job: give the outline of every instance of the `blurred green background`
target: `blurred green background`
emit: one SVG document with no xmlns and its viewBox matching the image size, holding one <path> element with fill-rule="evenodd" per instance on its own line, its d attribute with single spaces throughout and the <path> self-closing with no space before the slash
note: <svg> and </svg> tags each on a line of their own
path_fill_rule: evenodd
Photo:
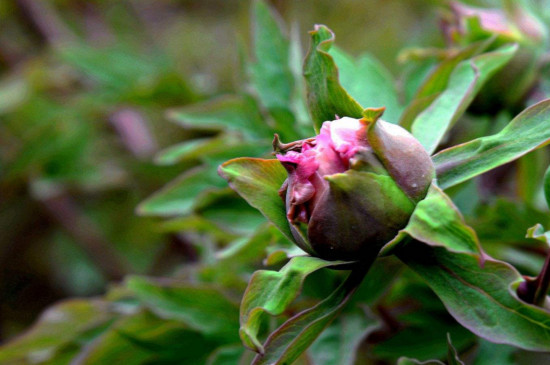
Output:
<svg viewBox="0 0 550 365">
<path fill-rule="evenodd" d="M 180 174 L 198 164 L 196 160 L 188 160 L 169 166 L 155 164 L 155 155 L 164 148 L 192 138 L 212 135 L 207 131 L 198 131 L 179 127 L 165 119 L 167 110 L 232 92 L 242 87 L 243 77 L 239 62 L 251 42 L 249 17 L 250 1 L 240 0 L 121 1 L 35 0 L 0 0 L 0 342 L 12 338 L 32 323 L 43 309 L 59 299 L 75 296 L 92 296 L 104 293 L 110 283 L 118 281 L 127 274 L 169 275 L 180 267 L 197 259 L 197 250 L 192 237 L 184 232 L 168 232 L 159 228 L 160 218 L 139 216 L 135 212 L 138 204 Z M 335 1 L 323 0 L 275 0 L 271 3 L 300 38 L 303 50 L 307 48 L 308 32 L 317 23 L 327 24 L 336 34 L 338 46 L 354 55 L 367 51 L 377 58 L 396 76 L 402 72 L 397 56 L 405 46 L 442 46 L 443 40 L 438 29 L 438 5 L 444 1 L 354 0 Z"/>
</svg>

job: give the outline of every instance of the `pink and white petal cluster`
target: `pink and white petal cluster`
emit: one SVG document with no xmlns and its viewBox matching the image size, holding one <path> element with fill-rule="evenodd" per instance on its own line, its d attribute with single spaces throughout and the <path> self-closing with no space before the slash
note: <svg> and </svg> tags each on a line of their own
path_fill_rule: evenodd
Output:
<svg viewBox="0 0 550 365">
<path fill-rule="evenodd" d="M 319 135 L 314 139 L 303 140 L 300 151 L 289 151 L 284 154 L 277 154 L 277 158 L 287 170 L 289 175 L 286 187 L 287 216 L 290 222 L 300 222 L 307 223 L 315 207 L 315 203 L 325 192 L 328 186 L 327 181 L 322 177 L 347 171 L 350 167 L 350 161 L 358 152 L 369 148 L 366 133 L 366 127 L 361 120 L 347 117 L 336 120 L 324 122 Z"/>
</svg>

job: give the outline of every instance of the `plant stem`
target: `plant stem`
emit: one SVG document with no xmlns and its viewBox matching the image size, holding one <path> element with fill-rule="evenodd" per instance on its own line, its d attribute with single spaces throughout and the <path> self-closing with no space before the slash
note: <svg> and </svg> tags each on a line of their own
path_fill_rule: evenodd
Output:
<svg viewBox="0 0 550 365">
<path fill-rule="evenodd" d="M 547 256 L 544 264 L 540 274 L 539 275 L 536 280 L 536 289 L 533 301 L 535 305 L 540 306 L 544 306 L 546 296 L 550 287 L 550 251 Z"/>
</svg>

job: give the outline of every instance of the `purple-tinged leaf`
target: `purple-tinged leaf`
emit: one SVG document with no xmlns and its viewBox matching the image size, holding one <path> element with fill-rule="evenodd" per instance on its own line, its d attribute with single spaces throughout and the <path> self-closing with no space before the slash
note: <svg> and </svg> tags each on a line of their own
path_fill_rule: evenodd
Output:
<svg viewBox="0 0 550 365">
<path fill-rule="evenodd" d="M 346 280 L 328 297 L 317 305 L 298 314 L 287 321 L 269 336 L 264 346 L 264 351 L 257 355 L 253 363 L 255 365 L 262 365 L 266 364 L 275 365 L 290 364 L 302 354 L 314 341 L 319 335 L 332 321 L 349 300 L 361 282 L 368 271 L 372 262 L 365 262 L 354 268 Z"/>
<path fill-rule="evenodd" d="M 432 247 L 413 240 L 399 250 L 398 257 L 421 276 L 442 301 L 451 315 L 462 325 L 477 335 L 492 342 L 511 345 L 532 351 L 550 351 L 550 311 L 524 302 L 517 297 L 515 290 L 518 284 L 523 280 L 521 276 L 511 265 L 485 256 L 483 265 L 480 265 L 481 256 L 466 252 L 452 252 L 442 247 Z"/>
<path fill-rule="evenodd" d="M 268 219 L 289 239 L 293 242 L 293 238 L 286 215 L 285 205 L 278 192 L 287 177 L 287 172 L 278 160 L 272 160 L 252 158 L 238 158 L 226 162 L 219 167 L 218 171 L 220 175 L 228 181 L 230 186 L 240 195 L 253 207 L 257 209 Z"/>
<path fill-rule="evenodd" d="M 307 256 L 299 256 L 291 259 L 280 271 L 260 270 L 255 272 L 250 281 L 243 298 L 240 311 L 241 321 L 240 336 L 246 346 L 260 353 L 264 353 L 264 348 L 257 336 L 261 326 L 264 322 L 267 314 L 274 316 L 281 314 L 299 294 L 304 280 L 310 274 L 325 267 L 341 265 L 346 263 L 335 261 L 326 261 L 318 258 Z"/>
</svg>

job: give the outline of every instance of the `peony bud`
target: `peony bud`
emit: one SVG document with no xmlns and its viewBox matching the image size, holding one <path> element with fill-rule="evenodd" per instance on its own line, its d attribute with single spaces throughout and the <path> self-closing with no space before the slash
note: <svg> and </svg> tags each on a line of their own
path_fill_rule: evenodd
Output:
<svg viewBox="0 0 550 365">
<path fill-rule="evenodd" d="M 429 155 L 418 141 L 404 129 L 398 126 L 378 119 L 385 109 L 367 109 L 365 118 L 357 119 L 347 117 L 323 123 L 320 133 L 317 137 L 286 144 L 280 143 L 277 136 L 274 141 L 277 158 L 288 172 L 288 177 L 279 192 L 285 202 L 287 217 L 295 242 L 308 253 L 329 260 L 358 260 L 377 253 L 383 245 L 391 240 L 407 223 L 417 202 L 424 198 L 434 176 L 434 169 Z"/>
<path fill-rule="evenodd" d="M 450 6 L 452 13 L 451 19 L 443 19 L 443 29 L 448 38 L 455 41 L 461 38 L 470 38 L 471 42 L 480 36 L 480 32 L 484 32 L 502 37 L 502 40 L 509 42 L 518 42 L 524 44 L 543 42 L 547 35 L 544 25 L 539 20 L 518 4 L 512 3 L 506 10 L 486 8 L 479 8 L 465 5 L 458 2 L 451 2 Z"/>
<path fill-rule="evenodd" d="M 513 112 L 524 109 L 529 97 L 540 98 L 536 93 L 541 78 L 540 73 L 541 63 L 548 37 L 548 32 L 544 24 L 526 7 L 519 2 L 507 2 L 503 9 L 479 8 L 466 5 L 454 1 L 450 3 L 451 14 L 442 19 L 443 32 L 450 43 L 454 45 L 466 45 L 496 37 L 491 45 L 491 50 L 505 43 L 518 43 L 520 46 L 514 57 L 485 84 L 476 97 L 469 110 L 473 113 L 484 114 L 493 114 L 505 108 Z"/>
</svg>

